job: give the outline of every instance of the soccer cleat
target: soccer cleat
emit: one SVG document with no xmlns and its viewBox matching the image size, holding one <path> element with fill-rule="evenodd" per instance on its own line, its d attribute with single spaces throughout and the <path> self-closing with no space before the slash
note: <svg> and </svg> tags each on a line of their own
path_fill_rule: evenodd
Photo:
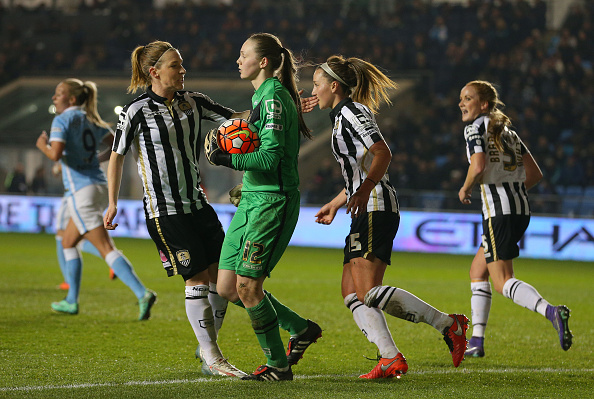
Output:
<svg viewBox="0 0 594 399">
<path fill-rule="evenodd" d="M 66 301 L 67 300 L 63 300 L 58 302 L 53 302 L 51 305 L 52 310 L 56 311 L 56 312 L 74 315 L 78 314 L 78 304 L 76 303 L 72 304 Z"/>
<path fill-rule="evenodd" d="M 153 291 L 147 289 L 144 296 L 139 301 L 139 316 L 138 320 L 148 320 L 150 317 L 150 312 L 152 307 L 157 299 L 157 294 Z"/>
<path fill-rule="evenodd" d="M 266 365 L 261 365 L 251 374 L 245 376 L 240 379 L 245 380 L 268 381 L 289 381 L 293 380 L 293 374 L 290 365 L 287 371 L 282 371 L 276 368 Z"/>
<path fill-rule="evenodd" d="M 468 347 L 465 353 L 465 356 L 472 357 L 483 357 L 485 356 L 484 347 L 484 337 L 478 337 L 472 336 L 468 344 Z"/>
<path fill-rule="evenodd" d="M 318 324 L 308 319 L 308 326 L 306 331 L 297 337 L 290 338 L 287 347 L 287 359 L 289 366 L 295 365 L 302 358 L 305 351 L 311 344 L 316 342 L 322 335 L 322 330 Z"/>
<path fill-rule="evenodd" d="M 204 358 L 202 350 L 198 343 L 195 353 L 196 358 L 202 363 L 201 370 L 204 375 L 215 376 L 224 376 L 237 377 L 241 378 L 247 375 L 246 373 L 238 369 L 227 361 L 227 359 L 222 358 L 218 359 L 212 364 L 209 366 Z"/>
<path fill-rule="evenodd" d="M 204 375 L 213 375 L 213 374 L 205 360 L 203 354 L 202 355 L 202 350 L 199 344 L 198 345 L 195 352 L 195 355 L 198 360 L 199 359 L 202 364 L 201 366 L 201 370 Z"/>
<path fill-rule="evenodd" d="M 573 336 L 568 326 L 568 322 L 570 315 L 570 310 L 564 305 L 556 306 L 548 305 L 546 311 L 546 315 L 547 319 L 551 322 L 558 333 L 561 347 L 565 351 L 569 350 L 572 344 L 572 340 Z"/>
<path fill-rule="evenodd" d="M 394 377 L 399 378 L 407 372 L 408 368 L 406 360 L 402 354 L 398 353 L 394 358 L 380 358 L 378 363 L 369 373 L 365 374 L 359 376 L 359 378 L 370 379 L 391 378 Z"/>
<path fill-rule="evenodd" d="M 59 285 L 59 289 L 64 291 L 68 291 L 69 289 L 69 284 L 64 281 L 65 282 L 63 282 Z"/>
<path fill-rule="evenodd" d="M 114 280 L 117 279 L 117 276 L 112 268 L 110 268 L 109 271 L 109 278 L 110 280 Z"/>
<path fill-rule="evenodd" d="M 206 366 L 210 369 L 211 375 L 218 376 L 236 377 L 241 378 L 248 376 L 246 373 L 240 370 L 228 362 L 228 360 L 223 358 L 219 358 L 213 364 Z"/>
<path fill-rule="evenodd" d="M 454 319 L 453 325 L 444 331 L 444 340 L 448 346 L 451 354 L 454 366 L 458 367 L 462 361 L 463 361 L 467 343 L 466 338 L 466 333 L 468 326 L 469 319 L 465 315 L 459 314 L 451 314 L 448 316 Z"/>
</svg>

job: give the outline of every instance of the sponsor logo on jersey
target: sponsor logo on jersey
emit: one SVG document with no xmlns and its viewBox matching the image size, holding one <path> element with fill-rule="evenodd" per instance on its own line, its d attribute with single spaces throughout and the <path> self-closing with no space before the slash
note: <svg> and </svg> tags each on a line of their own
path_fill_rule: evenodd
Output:
<svg viewBox="0 0 594 399">
<path fill-rule="evenodd" d="M 150 111 L 146 113 L 146 116 L 149 118 L 154 117 L 160 115 L 164 115 L 168 113 L 168 111 L 166 110 L 158 110 L 156 111 Z"/>
<path fill-rule="evenodd" d="M 176 253 L 176 257 L 179 263 L 186 267 L 190 264 L 190 260 L 191 260 L 189 251 L 184 249 L 185 250 L 178 250 Z"/>
<path fill-rule="evenodd" d="M 278 100 L 273 99 L 271 100 L 266 100 L 265 103 L 265 110 L 268 115 L 268 118 L 279 119 L 281 118 L 282 114 L 282 105 L 280 101 Z"/>
<path fill-rule="evenodd" d="M 266 129 L 270 129 L 278 131 L 282 131 L 283 129 L 283 125 L 279 124 L 272 123 L 268 123 L 264 125 Z"/>
<path fill-rule="evenodd" d="M 244 268 L 254 270 L 262 270 L 263 265 L 256 265 L 248 263 L 244 263 L 243 266 Z"/>
</svg>

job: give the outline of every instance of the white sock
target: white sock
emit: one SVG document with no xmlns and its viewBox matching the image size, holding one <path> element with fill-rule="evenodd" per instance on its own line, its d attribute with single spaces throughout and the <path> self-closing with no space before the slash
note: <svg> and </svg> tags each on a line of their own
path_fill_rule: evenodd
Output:
<svg viewBox="0 0 594 399">
<path fill-rule="evenodd" d="M 194 286 L 185 286 L 186 300 L 185 299 L 187 317 L 194 331 L 203 353 L 206 363 L 210 365 L 216 360 L 222 356 L 216 340 L 216 334 L 214 324 L 214 319 L 211 305 L 208 299 L 209 287 L 206 285 L 198 285 Z"/>
<path fill-rule="evenodd" d="M 485 337 L 485 331 L 489 316 L 490 309 L 492 301 L 492 297 L 491 284 L 487 281 L 482 281 L 478 282 L 471 282 L 471 290 L 472 294 L 471 299 L 472 323 L 472 336 L 481 337 Z"/>
<path fill-rule="evenodd" d="M 370 307 L 376 307 L 393 316 L 416 323 L 423 322 L 432 326 L 443 334 L 445 330 L 451 326 L 453 322 L 451 317 L 423 301 L 414 295 L 404 290 L 389 286 L 376 286 L 370 290 L 365 296 L 365 304 Z"/>
<path fill-rule="evenodd" d="M 546 316 L 546 308 L 549 304 L 538 292 L 534 287 L 520 280 L 513 278 L 511 278 L 504 284 L 502 292 L 505 297 L 512 299 L 513 302 L 528 309 L 541 314 L 541 315 Z"/>
<path fill-rule="evenodd" d="M 399 352 L 394 342 L 391 334 L 386 323 L 385 317 L 382 311 L 376 308 L 371 308 L 366 306 L 358 300 L 356 294 L 353 293 L 348 295 L 344 299 L 345 305 L 351 310 L 354 319 L 357 325 L 370 342 L 375 344 L 378 348 L 381 357 L 386 358 L 394 358 Z"/>
<path fill-rule="evenodd" d="M 214 325 L 217 336 L 220 329 L 223 323 L 224 319 L 227 309 L 228 305 L 228 301 L 220 296 L 217 291 L 216 284 L 211 282 L 209 285 L 209 293 L 208 298 L 210 303 L 212 307 L 212 311 L 214 318 Z"/>
</svg>

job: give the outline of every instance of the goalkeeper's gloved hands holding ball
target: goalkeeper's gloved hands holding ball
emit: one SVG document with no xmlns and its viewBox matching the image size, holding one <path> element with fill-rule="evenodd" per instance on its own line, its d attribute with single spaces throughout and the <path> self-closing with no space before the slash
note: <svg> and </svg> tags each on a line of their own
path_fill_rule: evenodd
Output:
<svg viewBox="0 0 594 399">
<path fill-rule="evenodd" d="M 204 147 L 206 157 L 210 164 L 215 165 L 220 165 L 232 168 L 231 154 L 225 153 L 219 148 L 217 137 L 218 135 L 218 129 L 211 129 L 207 134 L 205 138 Z"/>
</svg>

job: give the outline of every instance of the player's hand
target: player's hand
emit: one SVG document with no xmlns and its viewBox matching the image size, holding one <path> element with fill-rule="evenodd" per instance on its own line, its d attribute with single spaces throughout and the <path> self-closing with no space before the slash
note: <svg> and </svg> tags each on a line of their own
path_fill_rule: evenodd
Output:
<svg viewBox="0 0 594 399">
<path fill-rule="evenodd" d="M 242 194 L 242 190 L 243 184 L 241 183 L 234 187 L 229 191 L 230 201 L 234 206 L 238 207 L 239 204 L 241 199 Z"/>
<path fill-rule="evenodd" d="M 210 164 L 215 165 L 220 165 L 230 167 L 232 168 L 231 155 L 223 152 L 219 147 L 217 137 L 218 133 L 218 129 L 211 129 L 207 134 L 205 138 L 204 147 L 206 157 Z"/>
<path fill-rule="evenodd" d="M 347 214 L 351 213 L 351 217 L 357 217 L 361 215 L 366 211 L 369 198 L 369 191 L 360 189 L 353 194 L 349 200 L 346 205 L 346 212 Z"/>
<path fill-rule="evenodd" d="M 471 191 L 467 191 L 464 187 L 462 187 L 459 192 L 459 198 L 460 202 L 466 205 L 471 204 L 471 196 L 472 192 Z"/>
<path fill-rule="evenodd" d="M 311 96 L 311 97 L 302 98 L 300 99 L 301 103 L 301 107 L 302 113 L 308 113 L 312 111 L 318 104 L 319 103 L 319 99 L 315 96 Z M 300 96 L 304 93 L 303 89 L 298 92 L 299 96 Z"/>
<path fill-rule="evenodd" d="M 315 214 L 316 219 L 315 222 L 321 224 L 327 225 L 331 224 L 337 212 L 337 208 L 334 207 L 329 203 L 325 205 Z"/>
<path fill-rule="evenodd" d="M 112 205 L 110 205 L 104 215 L 103 222 L 104 220 L 104 228 L 107 230 L 115 230 L 115 228 L 119 225 L 116 223 L 112 223 L 114 218 L 117 214 L 117 207 Z"/>
<path fill-rule="evenodd" d="M 48 146 L 48 144 L 49 138 L 46 131 L 42 131 L 36 142 L 36 147 L 41 150 L 44 151 L 42 150 Z"/>
</svg>

